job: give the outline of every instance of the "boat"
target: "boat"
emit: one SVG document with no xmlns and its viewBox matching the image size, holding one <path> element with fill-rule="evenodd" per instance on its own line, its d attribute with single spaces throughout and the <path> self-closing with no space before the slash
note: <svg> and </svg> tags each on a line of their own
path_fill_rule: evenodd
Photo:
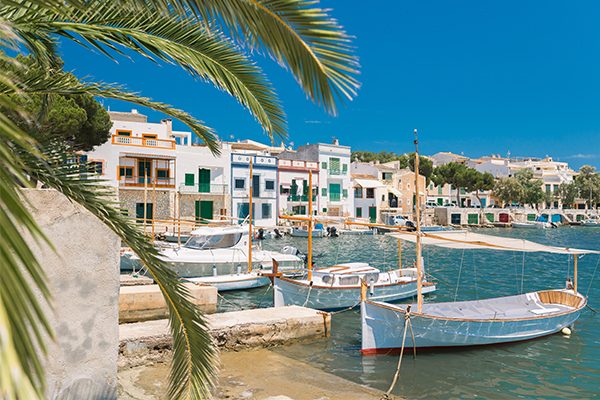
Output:
<svg viewBox="0 0 600 400">
<path fill-rule="evenodd" d="M 518 222 L 516 221 L 511 223 L 513 228 L 528 229 L 543 229 L 550 228 L 552 227 L 551 223 L 542 221 L 532 221 Z"/>
<path fill-rule="evenodd" d="M 406 346 L 420 348 L 469 346 L 504 343 L 533 339 L 558 332 L 574 323 L 587 303 L 587 299 L 577 291 L 577 280 L 576 273 L 578 256 L 591 253 L 600 254 L 599 251 L 562 248 L 544 245 L 524 240 L 465 232 L 461 233 L 440 232 L 434 234 L 421 233 L 420 236 L 409 236 L 404 233 L 391 234 L 399 239 L 415 242 L 417 237 L 421 238 L 422 244 L 454 249 L 536 252 L 544 252 L 570 255 L 574 257 L 575 280 L 573 288 L 544 290 L 510 296 L 479 300 L 452 302 L 424 303 L 419 310 L 418 304 L 404 305 L 400 306 L 386 303 L 367 300 L 361 304 L 362 324 L 362 353 L 367 354 L 379 353 L 401 348 L 405 317 L 409 312 L 414 338 L 414 343 L 410 336 Z"/>
<path fill-rule="evenodd" d="M 303 237 L 305 238 L 309 236 L 308 228 L 305 226 L 303 227 L 293 227 L 291 233 L 289 234 L 293 237 Z M 320 238 L 325 237 L 327 233 L 325 229 L 321 228 L 316 228 L 312 230 L 311 235 L 314 238 Z"/>
<path fill-rule="evenodd" d="M 350 262 L 313 270 L 312 278 L 294 279 L 283 277 L 277 277 L 274 281 L 274 306 L 279 307 L 291 305 L 297 305 L 322 310 L 337 310 L 359 305 L 361 296 L 361 281 L 365 280 L 368 285 L 368 295 L 370 300 L 397 301 L 413 297 L 417 294 L 416 273 L 416 268 L 406 268 L 383 272 L 367 263 L 357 262 Z M 430 282 L 424 282 L 424 293 L 435 292 L 436 286 Z"/>
<path fill-rule="evenodd" d="M 596 217 L 591 217 L 581 221 L 581 225 L 583 226 L 594 227 L 600 227 L 600 218 Z"/>
<path fill-rule="evenodd" d="M 306 276 L 300 279 L 293 279 L 281 276 L 275 270 L 272 277 L 274 293 L 274 306 L 279 307 L 293 305 L 298 305 L 323 310 L 331 310 L 354 307 L 360 305 L 361 295 L 361 282 L 365 282 L 369 285 L 368 296 L 372 299 L 396 301 L 416 296 L 418 277 L 414 268 L 401 268 L 391 271 L 383 272 L 367 263 L 344 263 L 324 268 L 314 269 L 312 262 L 312 217 L 297 217 L 307 222 L 308 242 L 308 260 Z M 432 282 L 425 282 L 422 286 L 426 288 L 426 292 L 433 292 L 436 288 Z M 312 215 L 312 201 L 309 197 L 309 215 Z M 399 265 L 402 266 L 401 255 L 401 247 L 399 247 Z M 309 186 L 312 186 L 312 174 L 309 172 Z"/>
<path fill-rule="evenodd" d="M 266 286 L 270 284 L 270 279 L 261 272 L 254 271 L 248 272 L 246 270 L 242 271 L 240 267 L 240 272 L 233 274 L 219 275 L 191 278 L 186 278 L 185 281 L 191 282 L 197 284 L 215 286 L 219 292 L 238 290 L 244 290 Z"/>
<path fill-rule="evenodd" d="M 417 283 L 417 303 L 408 305 L 397 305 L 369 299 L 366 295 L 367 284 L 363 281 L 361 299 L 361 330 L 362 334 L 361 353 L 366 354 L 385 353 L 396 350 L 403 351 L 405 346 L 417 348 L 460 347 L 507 343 L 538 338 L 555 333 L 572 326 L 587 303 L 587 298 L 578 292 L 578 256 L 591 253 L 600 254 L 598 251 L 547 246 L 520 239 L 500 237 L 469 232 L 439 232 L 423 233 L 420 228 L 419 205 L 417 201 L 416 206 L 416 231 L 390 234 L 397 239 L 416 243 L 417 276 L 422 276 L 422 245 L 429 245 L 452 249 L 536 252 L 566 254 L 573 257 L 574 281 L 568 281 L 566 289 L 553 289 L 490 299 L 453 302 L 435 302 L 424 304 L 421 279 Z M 415 137 L 415 170 L 418 170 L 418 141 Z M 416 178 L 415 192 L 418 192 L 419 183 Z"/>
</svg>

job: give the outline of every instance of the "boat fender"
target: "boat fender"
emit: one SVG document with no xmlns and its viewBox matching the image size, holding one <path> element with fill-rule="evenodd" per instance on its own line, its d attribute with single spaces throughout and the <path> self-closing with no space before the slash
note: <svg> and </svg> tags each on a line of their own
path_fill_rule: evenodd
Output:
<svg viewBox="0 0 600 400">
<path fill-rule="evenodd" d="M 372 297 L 374 294 L 374 281 L 372 278 L 369 282 L 369 293 Z"/>
<path fill-rule="evenodd" d="M 241 273 L 241 265 L 238 265 L 237 268 L 237 274 L 240 275 Z"/>
<path fill-rule="evenodd" d="M 572 332 L 572 330 L 568 327 L 564 327 L 561 331 L 562 334 L 566 336 L 570 336 Z"/>
<path fill-rule="evenodd" d="M 217 269 L 216 265 L 213 264 L 212 269 L 213 276 L 217 276 Z"/>
</svg>

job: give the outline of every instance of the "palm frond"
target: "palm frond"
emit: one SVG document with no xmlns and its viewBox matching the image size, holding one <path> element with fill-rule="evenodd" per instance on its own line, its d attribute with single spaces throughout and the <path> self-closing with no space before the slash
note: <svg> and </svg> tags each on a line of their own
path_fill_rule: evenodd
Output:
<svg viewBox="0 0 600 400">
<path fill-rule="evenodd" d="M 4 85 L 0 80 L 0 96 L 13 94 L 18 92 L 31 95 L 38 94 L 47 95 L 51 94 L 66 95 L 89 94 L 100 97 L 126 101 L 156 110 L 179 120 L 188 126 L 198 137 L 202 139 L 213 154 L 218 155 L 220 151 L 219 143 L 214 130 L 184 111 L 163 103 L 157 102 L 133 92 L 126 91 L 122 86 L 100 82 L 81 81 L 71 74 L 58 70 L 29 69 L 25 75 L 20 77 L 17 87 Z"/>
<path fill-rule="evenodd" d="M 197 19 L 171 13 L 155 13 L 152 8 L 143 9 L 132 7 L 126 3 L 91 0 L 85 11 L 67 6 L 56 12 L 31 5 L 29 12 L 19 12 L 7 7 L 0 7 L 0 16 L 8 20 L 23 40 L 35 42 L 45 35 L 60 35 L 102 52 L 112 58 L 117 54 L 122 54 L 125 48 L 132 50 L 156 62 L 161 61 L 176 64 L 194 76 L 210 82 L 231 95 L 249 110 L 270 136 L 286 137 L 285 115 L 273 88 L 258 66 L 253 62 L 230 40 L 217 29 L 199 23 Z"/>
<path fill-rule="evenodd" d="M 52 144 L 47 148 L 45 161 L 22 154 L 27 173 L 44 184 L 61 192 L 71 200 L 81 205 L 102 221 L 126 243 L 136 253 L 152 275 L 162 292 L 169 308 L 170 329 L 173 336 L 173 357 L 169 393 L 170 398 L 175 399 L 185 398 L 192 399 L 208 398 L 214 381 L 215 371 L 214 367 L 216 353 L 203 315 L 192 302 L 187 288 L 181 284 L 177 276 L 158 256 L 157 250 L 139 228 L 121 213 L 116 203 L 114 190 L 83 171 L 78 165 L 64 163 L 65 154 L 70 152 L 64 145 Z"/>
<path fill-rule="evenodd" d="M 249 45 L 251 49 L 263 50 L 283 66 L 287 67 L 310 98 L 333 114 L 336 114 L 336 100 L 350 99 L 354 98 L 360 85 L 355 77 L 359 72 L 359 64 L 351 43 L 351 38 L 326 10 L 315 6 L 319 2 L 314 0 L 178 0 L 174 2 L 208 20 L 215 20 L 224 24 L 239 40 L 242 45 Z"/>
</svg>

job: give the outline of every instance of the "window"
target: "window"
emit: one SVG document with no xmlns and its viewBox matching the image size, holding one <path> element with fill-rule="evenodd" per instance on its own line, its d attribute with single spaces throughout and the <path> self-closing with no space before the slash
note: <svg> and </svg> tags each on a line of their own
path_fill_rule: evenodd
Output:
<svg viewBox="0 0 600 400">
<path fill-rule="evenodd" d="M 355 187 L 354 190 L 354 198 L 362 198 L 363 196 L 363 192 L 362 187 Z"/>
<path fill-rule="evenodd" d="M 103 161 L 91 161 L 91 165 L 93 169 L 94 172 L 99 175 L 103 175 L 104 173 L 104 165 Z"/>
<path fill-rule="evenodd" d="M 265 180 L 265 190 L 274 190 L 275 186 L 275 181 L 273 180 Z"/>
<path fill-rule="evenodd" d="M 442 195 L 443 193 L 443 188 L 440 184 L 440 186 L 438 186 L 438 195 Z"/>
<path fill-rule="evenodd" d="M 361 218 L 362 216 L 362 209 L 361 207 L 357 207 L 355 212 L 355 216 L 358 218 Z"/>
<path fill-rule="evenodd" d="M 125 130 L 117 130 L 116 133 L 119 136 L 131 136 L 131 131 Z"/>
<path fill-rule="evenodd" d="M 244 189 L 245 187 L 245 179 L 241 178 L 236 178 L 235 181 L 235 189 Z"/>
<path fill-rule="evenodd" d="M 343 199 L 344 198 L 348 198 L 348 191 L 347 189 L 343 189 L 342 192 Z"/>
<path fill-rule="evenodd" d="M 374 188 L 367 188 L 366 191 L 366 198 L 373 199 L 375 198 L 374 193 Z"/>
<path fill-rule="evenodd" d="M 185 176 L 185 186 L 194 186 L 194 183 L 195 177 L 193 173 L 186 173 Z"/>
<path fill-rule="evenodd" d="M 125 166 L 126 167 L 119 167 L 119 178 L 124 177 L 129 178 L 133 176 L 133 167 L 129 167 Z"/>
<path fill-rule="evenodd" d="M 558 192 L 559 188 L 559 185 L 555 184 L 554 186 L 553 184 L 553 192 L 556 192 L 554 193 Z"/>
<path fill-rule="evenodd" d="M 169 169 L 157 169 L 156 175 L 157 177 L 157 181 L 168 181 L 170 173 Z"/>
<path fill-rule="evenodd" d="M 342 174 L 346 174 L 348 170 L 348 166 L 347 164 L 343 164 L 342 167 Z"/>
<path fill-rule="evenodd" d="M 329 199 L 332 201 L 340 201 L 341 197 L 341 185 L 339 184 L 335 184 L 331 183 L 330 185 L 329 183 Z"/>
<path fill-rule="evenodd" d="M 390 172 L 383 172 L 382 175 L 382 179 L 385 180 L 392 180 L 392 173 Z"/>
<path fill-rule="evenodd" d="M 271 208 L 271 204 L 267 203 L 263 203 L 262 206 L 262 219 L 268 219 L 272 218 Z"/>
<path fill-rule="evenodd" d="M 550 184 L 546 184 L 545 186 L 545 190 L 547 194 L 549 194 L 551 190 L 551 186 Z"/>
<path fill-rule="evenodd" d="M 322 169 L 326 170 L 327 168 L 327 162 L 322 162 Z"/>
<path fill-rule="evenodd" d="M 345 276 L 340 276 L 339 279 L 339 284 L 342 285 L 357 285 L 359 282 L 359 277 L 357 276 L 351 276 L 343 277 Z"/>
<path fill-rule="evenodd" d="M 327 208 L 323 208 L 322 211 L 323 213 L 327 213 Z"/>
<path fill-rule="evenodd" d="M 291 189 L 287 187 L 285 187 L 282 185 L 280 185 L 280 193 L 283 194 L 288 194 L 288 196 L 291 192 Z"/>
<path fill-rule="evenodd" d="M 157 134 L 153 134 L 143 133 L 142 136 L 143 138 L 150 139 L 157 139 L 158 137 L 158 135 Z"/>
<path fill-rule="evenodd" d="M 341 159 L 337 158 L 330 157 L 329 160 L 330 167 L 329 171 L 330 175 L 339 175 L 340 173 L 340 160 Z"/>
<path fill-rule="evenodd" d="M 322 188 L 321 191 L 322 196 L 325 197 L 327 196 L 327 188 Z"/>
</svg>

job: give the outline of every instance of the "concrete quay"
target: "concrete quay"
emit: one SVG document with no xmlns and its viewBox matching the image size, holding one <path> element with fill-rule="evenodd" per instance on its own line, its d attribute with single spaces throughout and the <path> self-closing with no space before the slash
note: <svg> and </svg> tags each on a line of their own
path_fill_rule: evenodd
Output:
<svg viewBox="0 0 600 400">
<path fill-rule="evenodd" d="M 237 350 L 253 348 L 263 348 L 310 339 L 324 338 L 328 336 L 331 328 L 331 318 L 330 314 L 307 308 L 296 306 L 259 309 L 238 311 L 208 315 L 206 316 L 211 334 L 217 346 L 224 350 Z M 172 342 L 168 327 L 168 319 L 157 320 L 119 325 L 120 355 L 119 366 L 124 367 L 131 367 L 143 364 L 150 361 L 161 361 L 171 348 Z"/>
<path fill-rule="evenodd" d="M 119 323 L 135 322 L 161 319 L 168 317 L 168 308 L 158 284 L 144 284 L 139 285 L 121 286 L 119 293 Z M 192 297 L 193 301 L 199 308 L 203 312 L 207 314 L 216 312 L 217 304 L 217 288 L 210 286 L 203 286 L 190 283 L 185 283 Z"/>
</svg>

